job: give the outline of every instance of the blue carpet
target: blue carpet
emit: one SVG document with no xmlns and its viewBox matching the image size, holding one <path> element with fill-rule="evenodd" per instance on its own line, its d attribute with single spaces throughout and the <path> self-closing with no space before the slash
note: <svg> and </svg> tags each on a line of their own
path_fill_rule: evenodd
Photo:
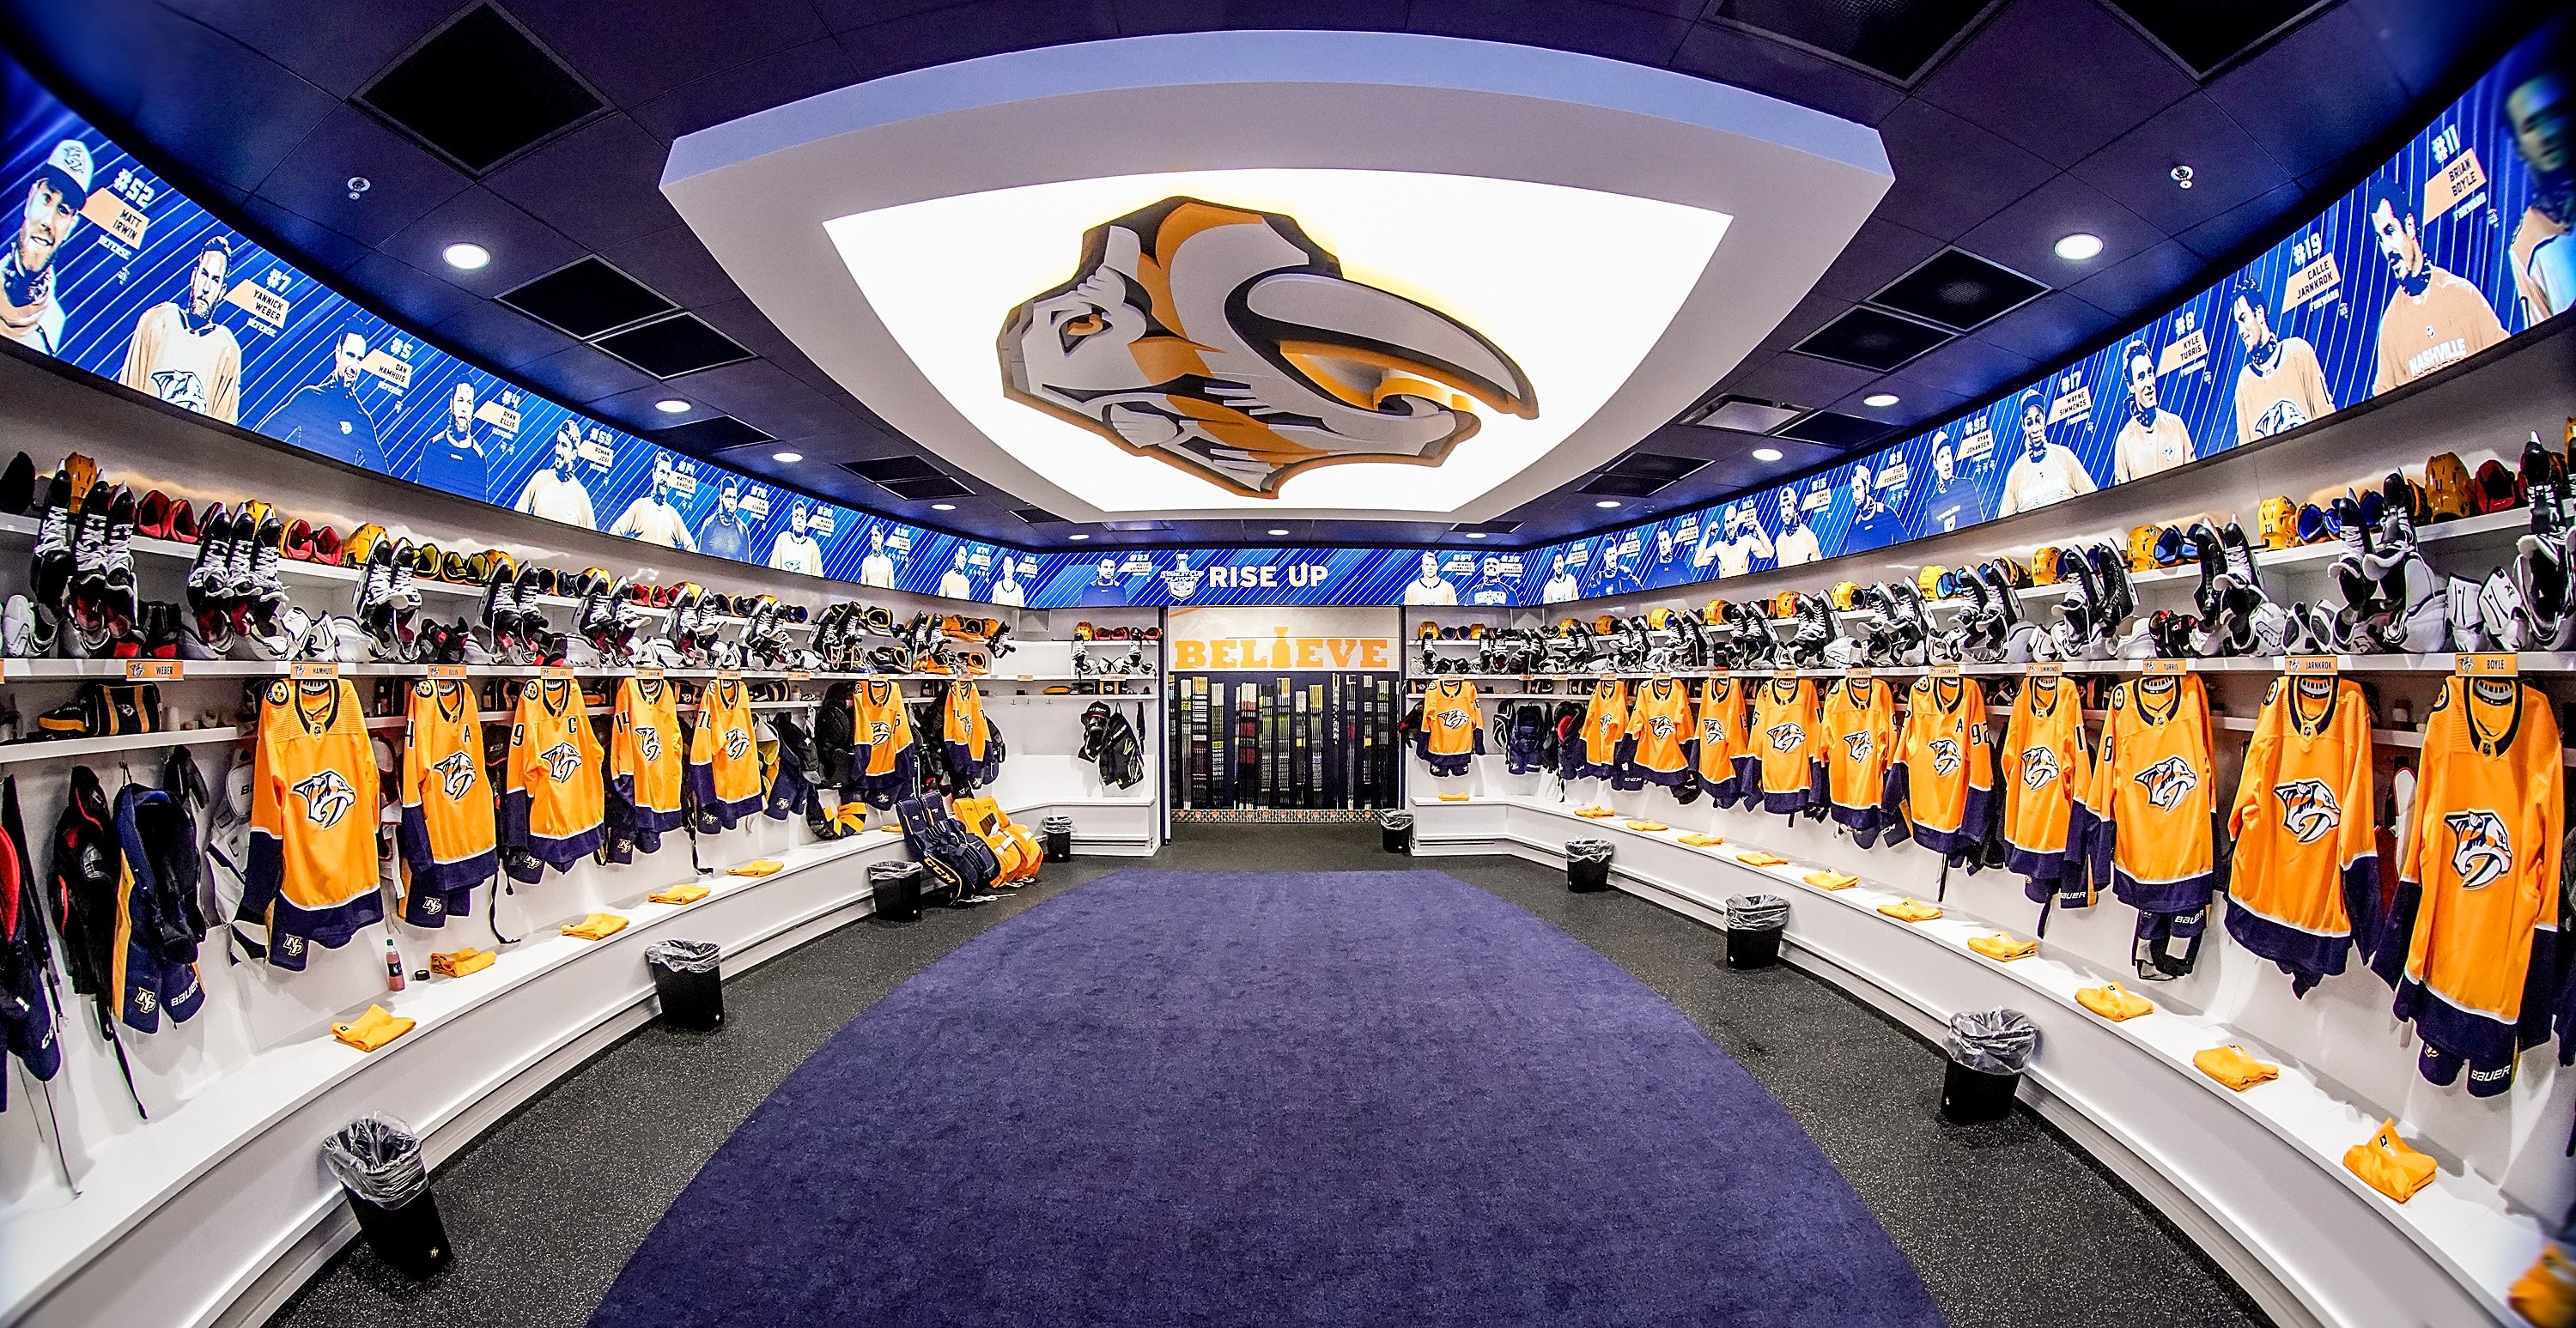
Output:
<svg viewBox="0 0 2576 1328">
<path fill-rule="evenodd" d="M 842 1030 L 761 1106 L 688 1187 L 626 1267 L 591 1322 L 604 1328 L 767 1328 L 774 1325 L 1644 1325 L 1938 1325 L 1943 1321 L 1911 1268 L 1814 1145 L 1748 1075 L 1673 1007 L 1590 948 L 1487 893 L 1437 873 L 1245 874 L 1134 872 L 1105 879 L 1014 919 L 938 963 Z"/>
</svg>

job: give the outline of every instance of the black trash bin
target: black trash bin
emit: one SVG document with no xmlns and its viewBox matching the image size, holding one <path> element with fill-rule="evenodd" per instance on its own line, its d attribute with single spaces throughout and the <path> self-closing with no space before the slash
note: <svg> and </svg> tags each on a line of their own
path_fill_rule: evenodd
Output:
<svg viewBox="0 0 2576 1328">
<path fill-rule="evenodd" d="M 1409 854 L 1415 817 L 1412 812 L 1391 810 L 1380 813 L 1379 819 L 1382 835 L 1382 847 L 1388 854 Z"/>
<path fill-rule="evenodd" d="M 418 1137 L 399 1121 L 387 1116 L 372 1115 L 358 1119 L 325 1139 L 323 1149 L 325 1160 L 342 1185 L 366 1243 L 390 1266 L 413 1280 L 423 1280 L 452 1261 L 452 1253 L 427 1177 Z"/>
<path fill-rule="evenodd" d="M 2001 1119 L 2010 1113 L 2024 1069 L 2038 1042 L 2038 1030 L 2024 1013 L 2006 1008 L 1965 1012 L 1952 1016 L 1944 1046 L 1948 1055 L 1940 1111 L 1943 1118 L 1955 1124 L 1973 1124 Z"/>
<path fill-rule="evenodd" d="M 1788 901 L 1780 896 L 1757 894 L 1732 897 L 1726 905 L 1725 964 L 1733 969 L 1753 969 L 1771 966 L 1777 962 L 1788 910 Z"/>
<path fill-rule="evenodd" d="M 916 861 L 875 863 L 869 867 L 868 877 L 872 892 L 875 918 L 881 922 L 916 922 L 922 917 L 922 865 Z"/>
<path fill-rule="evenodd" d="M 1571 892 L 1586 893 L 1609 890 L 1609 872 L 1614 849 L 1612 843 L 1605 839 L 1580 839 L 1566 842 L 1565 848 L 1568 885 Z"/>
<path fill-rule="evenodd" d="M 1073 855 L 1073 839 L 1074 825 L 1070 816 L 1052 815 L 1045 818 L 1042 824 L 1045 862 L 1069 862 Z"/>
<path fill-rule="evenodd" d="M 698 1031 L 714 1030 L 724 1019 L 719 949 L 714 943 L 682 940 L 663 940 L 648 946 L 645 957 L 654 981 L 662 1020 L 673 1027 Z"/>
</svg>

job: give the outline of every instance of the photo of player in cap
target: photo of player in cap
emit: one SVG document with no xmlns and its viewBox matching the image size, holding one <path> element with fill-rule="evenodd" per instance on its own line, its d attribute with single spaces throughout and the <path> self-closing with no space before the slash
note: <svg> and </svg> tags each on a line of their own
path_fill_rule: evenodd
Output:
<svg viewBox="0 0 2576 1328">
<path fill-rule="evenodd" d="M 2576 238 L 2570 238 L 2571 224 L 2576 224 L 2576 142 L 2571 142 L 2571 82 L 2576 82 L 2576 23 L 2562 23 L 2550 39 L 2527 46 L 2508 61 L 2504 81 L 2507 90 L 2500 110 L 2516 152 L 2531 178 L 2532 195 L 2512 234 L 2507 252 L 2527 329 L 2576 304 Z"/>
<path fill-rule="evenodd" d="M 2246 360 L 2236 379 L 2234 403 L 2238 442 L 2248 442 L 2304 425 L 2337 409 L 2314 348 L 2305 338 L 2280 336 L 2271 328 L 2268 301 L 2258 280 L 2250 273 L 2240 279 L 2231 301 L 2231 314 Z"/>
<path fill-rule="evenodd" d="M 213 319 L 222 305 L 231 263 L 231 243 L 217 234 L 205 239 L 191 268 L 184 297 L 150 306 L 137 320 L 117 381 L 169 403 L 230 423 L 237 422 L 241 372 L 241 349 L 233 333 Z"/>
<path fill-rule="evenodd" d="M 1919 498 L 1916 513 L 1907 526 L 1916 536 L 1949 532 L 1985 519 L 1983 488 L 1957 473 L 1956 454 L 1946 429 L 1934 433 L 1930 459 L 1931 479 L 1913 488 Z"/>
<path fill-rule="evenodd" d="M 800 497 L 790 507 L 789 528 L 774 539 L 768 565 L 773 569 L 819 576 L 823 574 L 823 554 L 818 541 L 810 534 L 812 504 Z"/>
<path fill-rule="evenodd" d="M 566 418 L 559 426 L 552 438 L 551 464 L 531 477 L 515 505 L 516 511 L 587 529 L 596 529 L 595 514 L 589 493 L 575 471 L 579 459 L 580 429 L 574 419 Z"/>
<path fill-rule="evenodd" d="M 0 256 L 0 334 L 48 356 L 59 354 L 67 311 L 56 297 L 54 261 L 81 221 L 81 211 L 89 195 L 94 164 L 88 148 L 76 138 L 58 141 L 46 162 L 28 182 L 16 237 L 5 256 Z"/>
<path fill-rule="evenodd" d="M 654 458 L 651 488 L 648 493 L 633 500 L 611 526 L 609 533 L 669 548 L 695 550 L 697 546 L 687 527 L 685 518 L 672 500 L 676 490 L 676 464 L 671 454 L 657 449 Z"/>
<path fill-rule="evenodd" d="M 2378 175 L 2365 186 L 2362 215 L 2397 283 L 2378 325 L 2373 395 L 2384 393 L 2501 342 L 2506 334 L 2482 291 L 2432 262 L 2424 249 L 2415 204 L 2403 182 Z"/>
<path fill-rule="evenodd" d="M 257 426 L 262 433 L 329 458 L 381 473 L 387 469 L 377 438 L 375 423 L 357 395 L 368 347 L 364 332 L 353 329 L 344 331 L 335 343 L 332 370 L 326 378 L 298 389 Z"/>
<path fill-rule="evenodd" d="M 1776 565 L 1782 568 L 1820 561 L 1823 555 L 1820 541 L 1805 519 L 1795 486 L 1779 490 L 1777 510 L 1780 533 L 1771 545 Z"/>
<path fill-rule="evenodd" d="M 2023 391 L 2010 408 L 2010 418 L 2017 421 L 2023 446 L 2014 458 L 1996 507 L 1997 518 L 2039 508 L 2096 490 L 2098 486 L 2072 450 L 2047 438 L 2047 406 L 2038 388 Z"/>
<path fill-rule="evenodd" d="M 2122 348 L 2119 364 L 2130 402 L 2114 442 L 2114 483 L 2124 483 L 2195 461 L 2196 447 L 2186 423 L 2177 415 L 2159 407 L 2157 357 L 2143 339 L 2133 339 Z"/>
</svg>

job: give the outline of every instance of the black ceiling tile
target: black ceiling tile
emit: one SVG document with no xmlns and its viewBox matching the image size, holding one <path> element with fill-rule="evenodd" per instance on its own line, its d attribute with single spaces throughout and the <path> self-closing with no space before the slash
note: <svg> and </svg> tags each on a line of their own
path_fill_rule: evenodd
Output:
<svg viewBox="0 0 2576 1328">
<path fill-rule="evenodd" d="M 1692 26 L 1688 19 L 1598 0 L 1413 0 L 1407 25 L 1411 31 L 1541 46 L 1645 64 L 1664 65 L 1673 58 Z"/>
<path fill-rule="evenodd" d="M 2168 234 L 2187 230 L 2289 181 L 2291 177 L 2211 98 L 2196 92 L 2070 169 L 2073 174 Z M 2191 167 L 2190 188 L 2180 187 L 2172 176 L 2175 166 Z"/>
<path fill-rule="evenodd" d="M 1978 338 L 2044 365 L 2054 362 L 2111 334 L 2119 321 L 2074 294 L 2061 291 L 2047 294 L 1979 329 Z"/>
<path fill-rule="evenodd" d="M 2295 216 L 2313 212 L 2307 194 L 2296 185 L 2283 185 L 2183 233 L 2179 238 L 2205 259 L 2221 259 L 2286 231 L 2286 223 Z"/>
<path fill-rule="evenodd" d="M 584 255 L 577 260 L 502 292 L 497 299 L 580 340 L 593 339 L 624 326 L 675 312 L 674 303 L 596 255 Z"/>
<path fill-rule="evenodd" d="M 1930 60 L 1971 24 L 1991 0 L 1864 0 L 1860 3 L 1819 4 L 1812 0 L 1711 0 L 1706 12 L 1710 19 L 1738 22 L 1848 59 L 1901 80 L 1914 78 Z"/>
<path fill-rule="evenodd" d="M 260 51 L 298 75 L 339 97 L 351 96 L 385 66 L 462 8 L 462 0 L 370 0 L 364 4 L 288 4 L 273 0 L 163 0 L 171 7 Z M 96 4 L 62 7 L 95 15 Z"/>
<path fill-rule="evenodd" d="M 2145 0 L 2109 0 L 2198 76 L 2204 78 L 2263 43 L 2328 0 Z"/>
<path fill-rule="evenodd" d="M 1222 4 L 1200 0 L 1113 0 L 1119 30 L 1123 36 L 1220 29 L 1402 31 L 1406 20 L 1407 0 L 1222 0 Z"/>
<path fill-rule="evenodd" d="M 534 385 L 560 400 L 584 403 L 658 385 L 652 377 L 588 345 L 574 345 L 522 367 L 520 371 Z"/>
<path fill-rule="evenodd" d="M 2192 80 L 2152 43 L 2089 0 L 2015 0 L 1973 34 L 1916 87 L 1917 96 L 2007 138 L 2061 168 L 2074 164 L 2193 90 Z"/>
<path fill-rule="evenodd" d="M 667 140 L 860 81 L 859 72 L 840 43 L 829 36 L 761 56 L 744 64 L 710 72 L 632 108 L 631 113 L 645 130 Z"/>
<path fill-rule="evenodd" d="M 1877 376 L 1870 369 L 1796 353 L 1787 353 L 1770 358 L 1761 368 L 1729 383 L 1728 390 L 1740 394 L 1811 409 L 1838 399 Z"/>
<path fill-rule="evenodd" d="M 1819 290 L 1810 290 L 1773 328 L 1746 358 L 1750 361 L 1766 353 L 1781 351 L 1801 342 L 1848 309 L 1853 302 L 1850 298 L 1839 298 Z"/>
<path fill-rule="evenodd" d="M 2166 239 L 2165 233 L 2073 175 L 2059 175 L 1961 238 L 1962 247 L 2060 289 L 2105 269 Z M 2101 238 L 2104 250 L 2092 260 L 2073 262 L 2058 258 L 2052 249 L 2060 237 L 2079 231 Z"/>
<path fill-rule="evenodd" d="M 2408 108 L 2408 97 L 2366 23 L 2349 7 L 2330 9 L 2221 76 L 2209 88 L 2210 94 L 2286 172 L 2298 176 L 2331 163 L 2394 126 Z"/>
<path fill-rule="evenodd" d="M 705 370 L 673 386 L 689 399 L 706 403 L 758 424 L 777 436 L 788 437 L 849 430 L 853 420 L 837 401 L 801 383 L 766 361 L 751 360 Z"/>
<path fill-rule="evenodd" d="M 972 0 L 965 4 L 926 13 L 916 13 L 839 34 L 861 78 L 968 59 L 998 52 L 1117 36 L 1116 22 L 1108 0 Z"/>
<path fill-rule="evenodd" d="M 659 192 L 659 180 L 668 147 L 625 115 L 610 115 L 560 138 L 511 163 L 484 181 L 493 191 L 577 242 L 597 250 L 680 223 L 680 217 Z"/>
<path fill-rule="evenodd" d="M 2409 93 L 2419 99 L 2455 91 L 2463 71 L 2462 60 L 2486 57 L 2501 42 L 2526 29 L 2531 16 L 2545 9 L 2550 0 L 2390 0 L 2352 0 L 2352 8 L 2361 16 Z"/>
<path fill-rule="evenodd" d="M 699 307 L 743 298 L 741 293 L 690 228 L 684 223 L 603 248 L 600 256 L 682 307 Z"/>
<path fill-rule="evenodd" d="M 2177 239 L 2160 244 L 2072 287 L 2072 293 L 2126 323 L 2160 310 L 2178 297 L 2194 293 L 2195 279 L 2207 275 L 2208 261 Z"/>
<path fill-rule="evenodd" d="M 1696 23 L 1671 61 L 1676 70 L 1755 91 L 1861 123 L 1874 125 L 1903 100 L 1903 92 L 1880 78 L 1788 44 L 1726 23 Z"/>
<path fill-rule="evenodd" d="M 1827 403 L 1827 408 L 1837 413 L 1882 421 L 1897 428 L 1920 428 L 1952 416 L 1973 398 L 1949 389 L 1911 379 L 1899 374 L 1891 374 L 1861 387 L 1838 401 Z M 1865 405 L 1865 398 L 1881 391 L 1899 396 L 1898 404 L 1881 407 Z"/>
<path fill-rule="evenodd" d="M 840 468 L 875 483 L 887 483 L 935 477 L 941 474 L 938 468 L 923 457 L 908 452 L 853 460 L 837 463 Z"/>
<path fill-rule="evenodd" d="M 956 9 L 973 0 L 813 0 L 815 10 L 832 32 L 844 32 L 945 9 Z"/>
<path fill-rule="evenodd" d="M 186 162 L 201 174 L 245 190 L 254 190 L 341 104 L 329 94 L 224 35 L 184 23 L 160 32 L 154 58 L 160 74 L 145 90 L 132 118 L 135 134 L 157 152 Z"/>
<path fill-rule="evenodd" d="M 627 4 L 606 12 L 595 0 L 509 0 L 510 11 L 614 102 L 631 106 L 672 90 L 705 71 L 729 69 L 783 50 L 823 39 L 829 34 L 808 0 L 729 0 L 716 12 L 694 4 Z"/>
<path fill-rule="evenodd" d="M 1869 298 L 1889 282 L 1909 272 L 1943 248 L 1941 242 L 1874 215 L 1865 221 L 1815 285 L 1813 290 L 1853 303 Z"/>
<path fill-rule="evenodd" d="M 1847 451 L 1878 442 L 1891 434 L 1896 426 L 1886 421 L 1867 415 L 1850 415 L 1832 411 L 1818 411 L 1796 421 L 1779 431 L 1776 436 L 1811 442 Z"/>
<path fill-rule="evenodd" d="M 1728 392 L 1710 399 L 1683 417 L 1682 422 L 1699 429 L 1767 433 L 1794 420 L 1805 408 Z"/>
<path fill-rule="evenodd" d="M 472 173 L 482 175 L 603 110 L 603 96 L 575 75 L 565 60 L 496 7 L 478 3 L 403 56 L 360 92 L 358 100 Z"/>
<path fill-rule="evenodd" d="M 1954 240 L 2048 180 L 2055 172 L 2045 160 L 1918 98 L 1909 98 L 1880 121 L 1878 128 L 1896 178 L 1879 205 L 1878 212 L 1939 240 Z"/>
<path fill-rule="evenodd" d="M 924 479 L 894 482 L 882 486 L 903 499 L 917 502 L 968 496 L 974 491 L 966 485 L 951 476 L 941 475 Z"/>
<path fill-rule="evenodd" d="M 253 194 L 238 205 L 238 217 L 265 246 L 291 259 L 296 266 L 314 274 L 341 272 L 377 252 L 363 241 L 342 234 Z"/>
<path fill-rule="evenodd" d="M 373 253 L 345 270 L 346 277 L 375 304 L 392 311 L 414 327 L 433 327 L 479 301 L 477 297 L 387 254 Z"/>
<path fill-rule="evenodd" d="M 479 185 L 456 195 L 379 246 L 383 251 L 425 271 L 436 272 L 456 286 L 488 297 L 500 294 L 583 256 L 583 248 Z M 460 271 L 447 265 L 442 255 L 449 245 L 464 241 L 480 245 L 491 255 L 485 268 Z"/>
<path fill-rule="evenodd" d="M 1874 309 L 1855 306 L 1793 349 L 1797 353 L 1882 372 L 1895 368 L 1952 338 L 1951 332 Z"/>
<path fill-rule="evenodd" d="M 1905 367 L 1902 377 L 1973 398 L 1985 397 L 2028 377 L 2041 366 L 2032 361 L 1974 335 L 1963 337 L 1930 352 Z"/>
<path fill-rule="evenodd" d="M 655 434 L 658 439 L 697 455 L 707 455 L 730 448 L 746 447 L 772 442 L 766 431 L 733 417 L 718 415 L 665 428 Z"/>
<path fill-rule="evenodd" d="M 749 359 L 751 353 L 692 314 L 681 313 L 636 325 L 593 340 L 592 344 L 660 379 L 670 379 Z"/>
<path fill-rule="evenodd" d="M 434 338 L 465 351 L 472 359 L 500 370 L 511 371 L 577 344 L 563 334 L 496 302 L 478 301 L 431 330 Z"/>
<path fill-rule="evenodd" d="M 1870 303 L 1959 331 L 1975 329 L 2045 293 L 2047 288 L 2023 275 L 1954 247 L 1938 254 L 1874 294 Z"/>
<path fill-rule="evenodd" d="M 338 106 L 254 189 L 257 196 L 340 233 L 378 245 L 465 189 L 471 182 L 465 174 L 357 108 Z M 369 187 L 351 199 L 348 180 L 363 176 Z"/>
</svg>

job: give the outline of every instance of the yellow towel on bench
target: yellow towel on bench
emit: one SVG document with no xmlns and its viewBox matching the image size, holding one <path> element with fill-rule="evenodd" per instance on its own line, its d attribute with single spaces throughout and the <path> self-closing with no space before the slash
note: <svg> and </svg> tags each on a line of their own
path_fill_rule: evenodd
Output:
<svg viewBox="0 0 2576 1328">
<path fill-rule="evenodd" d="M 2199 1051 L 2192 1057 L 2195 1067 L 2233 1091 L 2241 1092 L 2256 1084 L 2276 1079 L 2279 1073 L 2278 1066 L 2252 1057 L 2243 1047 L 2231 1044 Z"/>
<path fill-rule="evenodd" d="M 1758 850 L 1740 850 L 1735 856 L 1739 862 L 1752 866 L 1761 867 L 1785 865 L 1789 860 L 1784 857 Z"/>
<path fill-rule="evenodd" d="M 333 1025 L 333 1033 L 336 1039 L 363 1052 L 373 1052 L 410 1031 L 417 1025 L 413 1019 L 393 1015 L 380 1006 L 371 1005 L 365 1013 L 349 1023 Z"/>
<path fill-rule="evenodd" d="M 1627 828 L 1633 831 L 1646 832 L 1659 832 L 1671 828 L 1664 823 L 1650 820 L 1629 820 L 1624 823 Z"/>
<path fill-rule="evenodd" d="M 472 948 L 431 955 L 429 966 L 433 974 L 449 979 L 469 975 L 491 965 L 497 956 L 494 951 Z"/>
<path fill-rule="evenodd" d="M 1973 951 L 2000 962 L 2007 962 L 2034 955 L 2038 949 L 2034 940 L 2015 938 L 2003 932 L 1992 935 L 1973 937 L 1966 943 Z"/>
<path fill-rule="evenodd" d="M 1943 909 L 1910 898 L 1906 898 L 1894 903 L 1880 905 L 1877 910 L 1883 914 L 1908 923 L 1918 923 L 1943 917 Z"/>
<path fill-rule="evenodd" d="M 1693 832 L 1679 836 L 1679 842 L 1688 846 L 1701 847 L 1720 845 L 1726 842 L 1722 835 L 1718 835 Z"/>
<path fill-rule="evenodd" d="M 648 896 L 650 902 L 666 904 L 684 904 L 693 903 L 706 897 L 710 892 L 709 887 L 694 883 L 685 883 L 664 888 Z"/>
<path fill-rule="evenodd" d="M 731 875 L 750 877 L 763 877 L 777 872 L 783 869 L 783 862 L 771 859 L 760 859 L 731 868 Z"/>
<path fill-rule="evenodd" d="M 602 939 L 624 929 L 628 924 L 628 919 L 612 913 L 594 912 L 578 922 L 561 926 L 561 934 L 591 940 Z"/>
<path fill-rule="evenodd" d="M 2435 1160 L 2401 1141 L 2392 1120 L 2385 1121 L 2370 1140 L 2346 1150 L 2344 1165 L 2371 1186 L 2398 1203 L 2405 1203 L 2433 1180 L 2438 1169 Z"/>
<path fill-rule="evenodd" d="M 1858 884 L 1859 878 L 1853 875 L 1820 869 L 1805 874 L 1802 879 L 1812 887 L 1828 891 L 1837 891 L 1850 888 Z"/>
<path fill-rule="evenodd" d="M 2082 988 L 2075 995 L 2081 1005 L 2107 1020 L 2118 1022 L 2151 1013 L 2155 1008 L 2152 1002 L 2130 992 L 2120 983 L 2114 982 L 2102 986 Z"/>
</svg>

